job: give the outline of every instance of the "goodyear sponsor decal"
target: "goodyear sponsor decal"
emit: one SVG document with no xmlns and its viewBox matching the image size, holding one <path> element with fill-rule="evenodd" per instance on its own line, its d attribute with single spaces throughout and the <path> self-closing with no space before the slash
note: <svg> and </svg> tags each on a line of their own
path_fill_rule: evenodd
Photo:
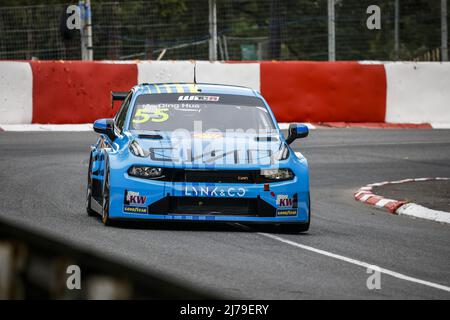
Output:
<svg viewBox="0 0 450 320">
<path fill-rule="evenodd" d="M 278 209 L 277 212 L 277 216 L 297 216 L 297 209 Z"/>
<path fill-rule="evenodd" d="M 147 207 L 143 207 L 129 206 L 124 206 L 124 212 L 128 213 L 143 214 L 147 214 Z"/>
</svg>

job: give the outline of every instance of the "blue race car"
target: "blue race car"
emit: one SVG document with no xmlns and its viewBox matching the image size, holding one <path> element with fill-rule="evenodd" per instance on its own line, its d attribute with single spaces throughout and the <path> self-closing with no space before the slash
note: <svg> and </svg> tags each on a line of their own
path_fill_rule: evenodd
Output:
<svg viewBox="0 0 450 320">
<path fill-rule="evenodd" d="M 307 231 L 310 224 L 310 199 L 308 165 L 306 159 L 299 153 L 294 153 L 289 145 L 297 138 L 306 137 L 309 133 L 307 125 L 290 124 L 288 138 L 284 137 L 267 103 L 259 93 L 249 88 L 234 86 L 205 84 L 171 83 L 167 84 L 139 84 L 126 93 L 113 91 L 111 99 L 124 101 L 114 119 L 103 119 L 95 121 L 93 130 L 101 135 L 96 144 L 91 147 L 88 178 L 86 208 L 89 215 L 100 214 L 105 225 L 118 220 L 152 220 L 193 221 L 277 224 L 291 233 Z"/>
</svg>

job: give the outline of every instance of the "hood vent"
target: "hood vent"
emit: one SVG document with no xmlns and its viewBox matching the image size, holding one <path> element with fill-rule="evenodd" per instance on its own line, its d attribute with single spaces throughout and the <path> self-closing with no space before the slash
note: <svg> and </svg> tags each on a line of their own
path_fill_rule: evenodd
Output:
<svg viewBox="0 0 450 320">
<path fill-rule="evenodd" d="M 157 134 L 140 134 L 139 133 L 138 138 L 142 139 L 146 139 L 157 140 L 163 139 L 163 137 L 161 135 Z"/>
<path fill-rule="evenodd" d="M 255 137 L 256 142 L 257 141 L 268 142 L 275 141 L 279 141 L 278 137 L 274 136 L 257 136 L 259 137 Z"/>
</svg>

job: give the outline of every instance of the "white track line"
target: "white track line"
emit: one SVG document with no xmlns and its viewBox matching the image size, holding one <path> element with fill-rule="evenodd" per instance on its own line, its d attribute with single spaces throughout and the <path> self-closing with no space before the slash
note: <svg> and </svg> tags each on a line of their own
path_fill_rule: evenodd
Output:
<svg viewBox="0 0 450 320">
<path fill-rule="evenodd" d="M 292 246 L 313 252 L 346 262 L 366 268 L 373 268 L 375 265 L 361 261 L 336 254 L 323 250 L 314 248 L 306 245 L 301 244 L 267 233 L 263 233 L 259 232 L 258 234 L 281 242 Z M 378 268 L 380 272 L 393 277 L 407 281 L 423 285 L 448 292 L 450 292 L 450 287 L 423 280 L 405 275 L 397 272 L 382 268 Z"/>
</svg>

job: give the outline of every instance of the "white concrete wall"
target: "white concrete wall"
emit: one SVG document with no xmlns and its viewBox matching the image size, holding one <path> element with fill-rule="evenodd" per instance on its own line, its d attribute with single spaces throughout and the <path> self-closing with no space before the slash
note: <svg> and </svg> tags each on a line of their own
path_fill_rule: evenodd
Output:
<svg viewBox="0 0 450 320">
<path fill-rule="evenodd" d="M 417 63 L 399 62 L 397 63 L 385 63 L 387 83 L 386 122 L 397 123 L 431 123 L 437 125 L 445 123 L 450 124 L 450 63 L 422 62 Z"/>
<path fill-rule="evenodd" d="M 197 83 L 210 83 L 219 84 L 238 85 L 248 87 L 260 91 L 260 67 L 259 63 L 227 63 L 217 62 L 211 63 L 207 61 L 197 61 Z"/>
<path fill-rule="evenodd" d="M 260 67 L 259 63 L 228 63 L 216 62 L 212 63 L 208 61 L 196 61 L 196 79 L 197 83 L 208 83 L 221 84 L 238 85 L 252 88 L 258 91 L 260 90 Z M 139 62 L 137 66 L 138 68 L 138 83 L 179 82 L 194 82 L 194 61 L 154 61 L 152 62 Z"/>
<path fill-rule="evenodd" d="M 32 120 L 32 109 L 33 105 L 32 100 L 32 72 L 30 64 L 26 62 L 0 62 L 0 124 L 29 124 Z"/>
<path fill-rule="evenodd" d="M 151 62 L 140 62 L 137 64 L 138 72 L 138 83 L 156 83 L 179 82 L 193 82 L 194 76 L 194 61 L 153 61 Z"/>
</svg>

